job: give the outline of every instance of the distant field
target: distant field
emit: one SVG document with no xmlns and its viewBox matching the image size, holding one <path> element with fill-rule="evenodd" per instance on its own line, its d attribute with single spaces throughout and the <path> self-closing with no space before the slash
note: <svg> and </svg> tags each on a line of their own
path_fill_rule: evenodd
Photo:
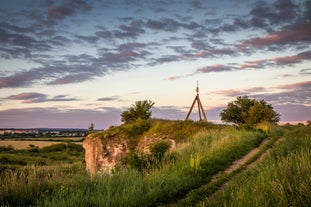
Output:
<svg viewBox="0 0 311 207">
<path fill-rule="evenodd" d="M 79 141 L 83 139 L 83 137 L 19 137 L 17 138 L 2 138 L 2 140 L 6 140 L 19 141 L 19 140 L 26 141 L 66 141 L 64 140 L 70 141 L 68 140 L 75 141 Z"/>
<path fill-rule="evenodd" d="M 31 144 L 39 147 L 39 148 L 52 145 L 53 144 L 58 144 L 64 142 L 62 141 L 35 141 L 31 140 L 27 141 L 28 140 L 0 140 L 0 146 L 9 146 L 9 145 L 13 146 L 14 149 L 27 149 L 29 146 Z M 74 142 L 77 144 L 82 144 L 82 142 Z M 73 140 L 75 139 L 70 139 Z M 30 137 L 29 139 L 31 139 Z M 81 139 L 80 137 L 79 139 Z"/>
</svg>

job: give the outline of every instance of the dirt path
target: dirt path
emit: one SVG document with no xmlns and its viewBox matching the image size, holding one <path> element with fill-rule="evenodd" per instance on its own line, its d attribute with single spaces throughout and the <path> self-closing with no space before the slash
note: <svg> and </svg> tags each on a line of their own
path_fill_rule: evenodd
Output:
<svg viewBox="0 0 311 207">
<path fill-rule="evenodd" d="M 224 189 L 230 182 L 235 175 L 242 173 L 246 169 L 248 169 L 254 166 L 264 158 L 271 149 L 268 145 L 276 145 L 283 141 L 285 137 L 280 137 L 276 140 L 272 139 L 267 139 L 263 141 L 260 145 L 249 152 L 240 159 L 233 162 L 231 166 L 230 166 L 224 171 L 220 172 L 214 176 L 212 178 L 210 182 L 200 187 L 191 193 L 197 193 L 201 195 L 203 191 L 209 192 L 204 195 L 204 199 L 209 199 L 213 197 L 216 193 Z M 184 199 L 187 200 L 187 196 L 173 205 L 174 206 L 179 206 L 178 204 L 182 203 Z M 198 202 L 201 200 L 196 200 L 193 202 Z M 219 187 L 213 187 L 217 185 Z"/>
<path fill-rule="evenodd" d="M 271 147 L 267 149 L 257 158 L 253 161 L 247 164 L 251 159 L 259 153 L 260 149 L 271 142 L 271 140 L 267 139 L 266 139 L 256 148 L 255 148 L 248 153 L 239 160 L 234 161 L 232 165 L 223 172 L 221 172 L 213 177 L 210 183 L 217 182 L 218 178 L 224 175 L 224 174 L 229 175 L 240 168 L 244 165 L 246 164 L 246 169 L 249 169 L 253 167 L 261 161 L 267 154 L 271 149 Z M 212 197 L 218 192 L 224 189 L 230 182 L 232 178 L 231 176 L 231 179 L 230 179 L 223 183 L 222 184 L 219 188 L 207 197 L 206 199 L 208 199 Z M 272 143 L 270 144 L 275 145 L 276 145 L 280 143 L 284 140 L 284 137 L 279 137 L 279 138 Z M 238 174 L 241 173 L 240 171 Z"/>
</svg>

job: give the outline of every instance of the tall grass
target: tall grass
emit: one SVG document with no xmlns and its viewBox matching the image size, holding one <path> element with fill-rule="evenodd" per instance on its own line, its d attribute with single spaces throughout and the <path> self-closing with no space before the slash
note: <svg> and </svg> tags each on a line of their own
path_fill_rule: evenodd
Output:
<svg viewBox="0 0 311 207">
<path fill-rule="evenodd" d="M 80 174 L 85 171 L 81 169 L 81 166 L 75 165 L 68 166 L 68 165 L 60 166 L 62 165 L 48 167 L 46 166 L 38 166 L 30 165 L 32 166 L 21 167 L 18 169 L 10 169 L 6 170 L 0 174 L 0 205 L 13 206 L 27 206 L 34 205 L 37 199 L 42 198 L 50 197 L 52 195 L 57 194 L 59 186 L 63 185 L 67 185 L 73 182 L 80 176 L 87 177 L 87 173 Z"/>
<path fill-rule="evenodd" d="M 239 158 L 259 144 L 264 137 L 263 133 L 255 132 L 249 132 L 227 129 L 225 130 L 213 130 L 201 132 L 193 138 L 185 148 L 176 150 L 173 154 L 167 154 L 162 161 L 162 165 L 146 174 L 142 174 L 132 169 L 121 168 L 112 175 L 102 175 L 98 176 L 92 181 L 87 179 L 77 180 L 73 183 L 64 186 L 57 191 L 64 192 L 48 198 L 42 197 L 37 203 L 38 206 L 139 206 L 155 206 L 166 203 L 171 202 L 184 195 L 192 189 L 197 187 L 209 181 L 213 175 L 219 171 L 227 168 L 234 160 Z M 200 160 L 199 165 L 196 170 L 191 166 L 190 161 L 194 153 Z"/>
<path fill-rule="evenodd" d="M 303 127 L 296 130 L 291 131 L 285 135 L 286 139 L 272 150 L 259 165 L 235 178 L 227 188 L 217 194 L 212 198 L 202 202 L 197 206 L 258 206 L 262 207 L 267 206 L 311 206 L 311 128 Z"/>
</svg>

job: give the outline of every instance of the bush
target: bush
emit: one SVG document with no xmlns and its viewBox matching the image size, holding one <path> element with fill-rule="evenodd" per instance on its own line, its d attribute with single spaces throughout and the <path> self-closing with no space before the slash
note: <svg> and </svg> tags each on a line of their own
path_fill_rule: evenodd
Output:
<svg viewBox="0 0 311 207">
<path fill-rule="evenodd" d="M 146 169 L 147 165 L 147 161 L 148 160 L 144 159 L 144 155 L 142 154 L 139 156 L 135 151 L 131 151 L 130 153 L 123 158 L 123 164 L 128 166 L 134 169 L 136 169 L 141 172 L 142 172 Z"/>
<path fill-rule="evenodd" d="M 151 170 L 151 169 L 159 167 L 160 164 L 165 154 L 169 149 L 171 144 L 167 141 L 159 141 L 150 146 L 150 154 L 140 153 L 134 152 L 136 151 L 131 151 L 128 155 L 123 158 L 123 164 L 128 165 L 128 166 L 141 172 L 143 172 Z M 174 159 L 172 156 L 170 159 Z"/>
<path fill-rule="evenodd" d="M 29 151 L 27 152 L 39 152 L 39 147 L 32 144 L 30 144 L 27 150 Z"/>
<path fill-rule="evenodd" d="M 58 144 L 55 144 L 41 148 L 40 151 L 41 152 L 58 152 L 65 151 L 67 147 L 66 144 L 62 143 Z"/>
<path fill-rule="evenodd" d="M 0 146 L 0 152 L 5 152 L 14 151 L 14 149 L 12 145 L 7 145 L 9 146 Z"/>
<path fill-rule="evenodd" d="M 15 165 L 13 164 L 22 165 L 27 165 L 27 162 L 24 161 L 19 159 L 11 159 L 5 156 L 1 156 L 3 157 L 0 157 L 0 163 L 3 164 L 10 164 Z"/>
<path fill-rule="evenodd" d="M 139 118 L 134 122 L 130 124 L 124 125 L 124 127 L 126 134 L 130 137 L 136 137 L 143 134 L 145 132 L 150 128 L 151 124 L 149 122 Z"/>
<path fill-rule="evenodd" d="M 154 143 L 151 147 L 150 145 L 150 150 L 151 154 L 155 159 L 156 161 L 160 162 L 162 159 L 164 155 L 169 149 L 171 145 L 172 144 L 167 141 L 161 141 Z"/>
<path fill-rule="evenodd" d="M 84 150 L 82 146 L 82 145 L 72 143 L 68 143 L 67 146 L 67 147 L 70 153 L 71 152 L 84 152 Z"/>
</svg>

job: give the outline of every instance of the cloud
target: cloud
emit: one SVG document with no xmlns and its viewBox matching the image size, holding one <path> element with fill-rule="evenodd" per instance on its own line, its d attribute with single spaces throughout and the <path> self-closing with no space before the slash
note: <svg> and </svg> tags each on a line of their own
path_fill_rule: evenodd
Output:
<svg viewBox="0 0 311 207">
<path fill-rule="evenodd" d="M 231 66 L 219 64 L 215 64 L 215 65 L 208 66 L 200 68 L 196 70 L 196 73 L 202 73 L 219 72 L 223 72 L 235 70 L 236 68 Z"/>
<path fill-rule="evenodd" d="M 122 101 L 119 96 L 113 96 L 109 97 L 105 97 L 99 98 L 96 100 L 99 101 L 107 102 L 120 101 L 118 102 Z"/>
<path fill-rule="evenodd" d="M 41 93 L 30 92 L 28 93 L 21 93 L 16 95 L 12 95 L 5 98 L 7 99 L 12 100 L 22 100 L 37 99 L 45 99 L 46 97 L 46 95 Z"/>
<path fill-rule="evenodd" d="M 53 85 L 58 84 L 65 84 L 78 82 L 93 78 L 94 75 L 99 75 L 106 71 L 104 70 L 100 71 L 96 71 L 95 68 L 89 65 L 82 64 L 78 65 L 73 65 L 69 66 L 65 64 L 57 64 L 55 65 L 46 65 L 42 67 L 34 68 L 27 71 L 17 72 L 9 76 L 0 78 L 0 88 L 8 88 L 25 87 L 30 86 L 36 82 L 40 81 L 45 82 L 45 84 Z"/>
<path fill-rule="evenodd" d="M 61 102 L 74 101 L 78 99 L 74 98 L 67 98 L 67 95 L 59 95 L 52 98 L 47 98 L 47 95 L 45 94 L 32 92 L 29 92 L 25 93 L 21 93 L 16 95 L 12 95 L 5 98 L 3 99 L 10 100 L 22 100 L 22 103 L 25 104 L 33 103 L 50 102 Z"/>
<path fill-rule="evenodd" d="M 0 88 L 10 88 L 19 87 L 28 86 L 34 83 L 35 80 L 40 79 L 45 75 L 41 73 L 43 72 L 42 71 L 38 69 L 32 69 L 28 71 L 25 71 L 17 72 L 12 75 L 5 77 L 0 77 Z"/>
<path fill-rule="evenodd" d="M 310 120 L 311 114 L 311 107 L 299 104 L 292 103 L 294 104 L 279 105 L 275 105 L 274 108 L 277 112 L 281 114 L 281 122 L 304 122 L 308 120 Z"/>
<path fill-rule="evenodd" d="M 51 108 L 36 108 L 16 109 L 0 110 L 0 123 L 1 127 L 6 128 L 36 128 L 34 127 L 43 128 L 82 128 L 86 129 L 90 124 L 90 123 L 94 123 L 96 129 L 103 129 L 107 128 L 111 125 L 117 125 L 121 124 L 120 117 L 121 110 L 114 108 L 106 111 L 98 110 L 78 110 L 74 109 L 70 110 L 61 110 L 53 107 Z"/>
<path fill-rule="evenodd" d="M 304 61 L 308 61 L 311 60 L 311 51 L 306 51 L 299 53 L 297 55 L 278 57 L 266 59 L 249 61 L 245 61 L 245 63 L 240 64 L 239 68 L 241 69 L 252 68 L 262 69 L 267 67 L 268 66 L 292 66 L 292 65 L 300 63 Z"/>
<path fill-rule="evenodd" d="M 304 75 L 311 75 L 311 69 L 304 69 L 300 70 L 300 73 Z"/>
<path fill-rule="evenodd" d="M 133 66 L 135 62 L 138 62 L 145 59 L 150 54 L 144 49 L 146 45 L 143 43 L 133 43 L 129 42 L 129 43 L 119 45 L 117 48 L 108 51 L 104 49 L 98 51 L 102 51 L 97 57 L 85 54 L 77 55 L 64 55 L 62 60 L 43 60 L 40 62 L 44 65 L 41 67 L 33 68 L 27 71 L 20 71 L 5 77 L 0 77 L 0 88 L 10 88 L 30 86 L 36 82 L 40 82 L 49 85 L 54 85 L 75 83 L 93 79 L 95 77 L 104 75 L 113 70 L 126 70 Z"/>
<path fill-rule="evenodd" d="M 64 4 L 58 5 L 54 5 L 49 2 L 48 7 L 47 14 L 47 18 L 49 21 L 53 21 L 65 19 L 66 17 L 71 16 L 77 12 L 80 11 L 87 11 L 91 10 L 91 5 L 86 2 L 87 1 L 81 0 L 70 0 L 66 2 L 61 2 Z"/>
<path fill-rule="evenodd" d="M 241 96 L 241 95 L 245 93 L 240 90 L 226 89 L 228 90 L 220 90 L 214 91 L 211 93 L 216 94 L 223 95 L 233 97 Z"/>
<path fill-rule="evenodd" d="M 174 106 L 161 106 L 159 107 L 154 107 L 152 110 L 152 117 L 155 118 L 159 118 L 175 120 L 181 120 L 185 119 L 186 115 L 186 111 L 182 108 Z"/>
<path fill-rule="evenodd" d="M 34 61 L 39 61 L 43 57 L 42 53 L 46 54 L 52 51 L 56 48 L 60 46 L 68 46 L 72 41 L 72 40 L 64 36 L 57 34 L 55 30 L 46 30 L 41 28 L 39 29 L 34 26 L 22 27 L 16 26 L 10 23 L 5 23 L 1 22 L 0 25 L 1 28 L 0 31 L 1 36 L 0 41 L 1 45 L 0 52 L 0 56 L 5 59 L 20 58 L 25 58 L 30 59 Z"/>
<path fill-rule="evenodd" d="M 281 85 L 274 87 L 278 89 L 297 90 L 305 90 L 311 92 L 311 81 L 306 81 L 304 82 L 300 82 L 289 84 Z M 310 95 L 311 97 L 311 94 Z"/>
<path fill-rule="evenodd" d="M 141 29 L 142 28 L 137 25 L 129 25 L 131 26 L 125 25 L 120 25 L 118 30 L 113 31 L 113 33 L 115 37 L 123 39 L 124 38 L 136 38 L 142 34 L 145 33 L 145 30 Z"/>
<path fill-rule="evenodd" d="M 277 25 L 287 23 L 293 21 L 297 16 L 297 12 L 298 7 L 290 0 L 278 0 L 271 4 L 263 1 L 257 2 L 256 2 L 255 6 L 250 12 L 251 20 L 252 26 L 269 29 L 273 25 Z"/>
<path fill-rule="evenodd" d="M 244 61 L 246 62 L 240 64 L 236 64 L 232 63 L 227 65 L 221 64 L 217 64 L 203 67 L 196 69 L 196 71 L 190 74 L 182 75 L 176 75 L 168 77 L 168 80 L 174 80 L 182 78 L 186 78 L 194 75 L 202 73 L 221 72 L 227 72 L 239 70 L 250 69 L 264 69 L 268 67 L 275 66 L 279 67 L 280 66 L 292 66 L 296 64 L 301 63 L 304 61 L 310 61 L 311 59 L 311 51 L 305 51 L 295 55 L 289 56 L 278 57 L 266 59 L 248 61 Z M 306 73 L 307 69 L 301 71 L 301 73 Z M 174 59 L 177 60 L 178 58 Z"/>
<path fill-rule="evenodd" d="M 310 42 L 311 40 L 311 23 L 309 22 L 305 22 L 307 23 L 292 26 L 281 30 L 270 34 L 260 38 L 255 38 L 243 41 L 239 47 L 249 47 L 260 48 L 267 47 L 275 45 L 281 45 L 281 46 L 306 42 Z"/>
<path fill-rule="evenodd" d="M 150 29 L 155 30 L 170 32 L 174 32 L 181 28 L 189 30 L 193 30 L 201 27 L 198 23 L 194 22 L 184 23 L 182 23 L 171 18 L 161 18 L 160 20 L 156 20 L 150 19 L 145 23 L 145 26 Z"/>
<path fill-rule="evenodd" d="M 268 90 L 263 87 L 252 87 L 252 88 L 237 90 L 232 89 L 222 90 L 213 91 L 212 93 L 231 97 L 244 96 L 251 96 L 257 93 L 262 93 L 267 91 Z"/>
</svg>

